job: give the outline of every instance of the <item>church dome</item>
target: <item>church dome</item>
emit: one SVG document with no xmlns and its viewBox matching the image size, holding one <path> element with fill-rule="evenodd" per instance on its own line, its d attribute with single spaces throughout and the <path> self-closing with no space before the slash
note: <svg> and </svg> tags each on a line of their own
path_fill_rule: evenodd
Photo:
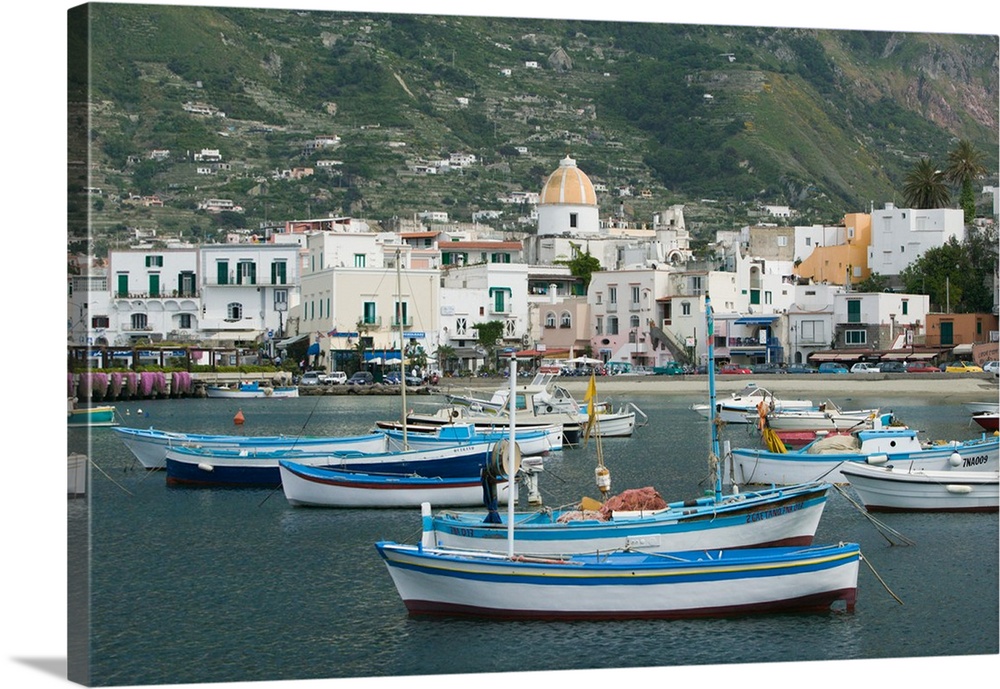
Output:
<svg viewBox="0 0 1000 689">
<path fill-rule="evenodd" d="M 550 175 L 542 189 L 539 200 L 539 204 L 556 204 L 597 205 L 596 194 L 592 183 L 586 174 L 577 167 L 575 160 L 568 156 L 561 161 L 558 169 Z"/>
</svg>

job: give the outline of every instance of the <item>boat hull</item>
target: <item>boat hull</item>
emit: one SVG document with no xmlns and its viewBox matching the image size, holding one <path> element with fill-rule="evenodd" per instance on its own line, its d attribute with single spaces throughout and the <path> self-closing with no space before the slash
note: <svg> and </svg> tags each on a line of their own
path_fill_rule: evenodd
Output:
<svg viewBox="0 0 1000 689">
<path fill-rule="evenodd" d="M 509 439 L 509 429 L 488 431 L 470 426 L 458 425 L 454 426 L 442 426 L 426 431 L 407 433 L 406 445 L 412 449 L 426 449 L 464 442 L 487 442 L 494 443 Z M 560 450 L 562 446 L 562 430 L 559 425 L 531 429 L 515 429 L 515 441 L 520 448 L 523 455 L 543 455 L 553 450 Z M 391 422 L 379 422 L 379 425 L 390 439 L 401 446 L 403 438 L 402 424 Z"/>
<path fill-rule="evenodd" d="M 819 430 L 834 431 L 851 431 L 866 427 L 871 427 L 874 419 L 878 414 L 877 408 L 852 412 L 818 412 L 795 410 L 789 410 L 772 413 L 767 416 L 767 423 L 774 431 L 815 431 Z M 759 417 L 755 412 L 749 422 L 756 422 Z"/>
<path fill-rule="evenodd" d="M 879 512 L 902 511 L 983 512 L 996 512 L 1000 506 L 1000 493 L 998 489 L 999 472 L 925 471 L 907 471 L 859 464 L 843 467 L 842 471 L 868 510 Z"/>
<path fill-rule="evenodd" d="M 437 505 L 471 506 L 484 504 L 484 491 L 480 476 L 461 478 L 434 478 L 423 476 L 372 474 L 337 469 L 330 467 L 314 467 L 280 460 L 279 465 L 282 489 L 289 504 L 300 506 L 356 508 L 388 508 L 417 507 L 426 502 Z M 500 504 L 506 505 L 509 494 L 506 480 L 497 484 L 497 496 Z"/>
<path fill-rule="evenodd" d="M 151 429 L 140 429 L 116 427 L 114 431 L 142 465 L 147 469 L 164 469 L 167 449 L 182 447 L 198 447 L 212 449 L 237 449 L 252 452 L 287 450 L 297 450 L 315 452 L 331 452 L 345 450 L 356 450 L 366 452 L 383 452 L 390 448 L 384 433 L 373 433 L 357 436 L 331 437 L 249 436 L 227 435 L 211 435 L 180 433 Z"/>
<path fill-rule="evenodd" d="M 987 412 L 973 414 L 972 418 L 979 426 L 988 431 L 995 431 L 1000 430 L 1000 414 Z"/>
<path fill-rule="evenodd" d="M 769 489 L 728 497 L 716 505 L 713 497 L 695 501 L 671 503 L 666 510 L 643 514 L 616 514 L 610 520 L 584 519 L 561 522 L 562 511 L 544 511 L 515 514 L 515 552 L 528 555 L 561 555 L 569 553 L 607 552 L 618 550 L 649 551 L 662 550 L 690 550 L 698 548 L 733 548 L 811 544 L 825 506 L 829 484 L 818 483 L 800 487 Z M 444 511 L 434 516 L 432 522 L 432 542 L 441 547 L 506 553 L 507 517 L 501 513 L 501 524 L 484 523 L 483 514 Z"/>
<path fill-rule="evenodd" d="M 240 399 L 271 398 L 295 398 L 299 396 L 299 392 L 297 386 L 272 387 L 253 387 L 245 389 L 234 389 L 222 386 L 206 386 L 206 397 L 213 398 Z"/>
<path fill-rule="evenodd" d="M 761 449 L 736 448 L 731 451 L 739 482 L 744 484 L 785 485 L 815 481 L 844 483 L 848 480 L 840 471 L 841 466 L 848 463 L 891 463 L 902 469 L 917 469 L 946 472 L 955 469 L 978 471 L 996 471 L 1000 465 L 1000 438 L 991 438 L 965 443 L 951 443 L 895 453 L 882 450 L 821 454 L 811 454 L 805 449 L 783 453 L 776 453 Z M 957 453 L 960 459 L 956 467 L 952 462 L 952 456 Z"/>
<path fill-rule="evenodd" d="M 369 453 L 350 451 L 328 453 L 269 451 L 256 453 L 227 450 L 208 451 L 194 448 L 176 448 L 167 450 L 166 461 L 167 483 L 171 485 L 234 486 L 278 486 L 282 480 L 278 462 L 284 459 L 307 465 L 344 468 L 356 471 L 448 477 L 478 476 L 491 457 L 490 444 L 481 443 L 430 450 Z"/>
<path fill-rule="evenodd" d="M 567 562 L 520 557 L 512 560 L 502 556 L 433 549 L 382 542 L 375 544 L 410 615 L 451 615 L 509 619 L 575 620 L 592 619 L 692 618 L 779 612 L 829 611 L 839 600 L 851 612 L 856 602 L 859 549 L 855 544 L 790 548 L 668 553 L 619 553 L 571 556 Z"/>
<path fill-rule="evenodd" d="M 74 427 L 78 426 L 85 427 L 99 427 L 112 426 L 117 424 L 115 417 L 116 409 L 114 406 L 98 406 L 96 407 L 75 408 L 68 411 L 68 426 Z"/>
</svg>

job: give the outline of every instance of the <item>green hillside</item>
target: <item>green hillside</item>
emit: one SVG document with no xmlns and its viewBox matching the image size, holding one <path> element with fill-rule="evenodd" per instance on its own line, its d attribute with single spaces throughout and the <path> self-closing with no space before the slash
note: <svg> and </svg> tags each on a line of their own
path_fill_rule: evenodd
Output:
<svg viewBox="0 0 1000 689">
<path fill-rule="evenodd" d="M 996 171 L 998 140 L 997 37 L 466 17 L 362 14 L 287 10 L 100 4 L 89 6 L 91 185 L 103 191 L 92 203 L 91 223 L 105 245 L 127 227 L 157 228 L 158 234 L 210 238 L 223 227 L 255 228 L 266 220 L 349 213 L 380 223 L 426 210 L 446 210 L 454 220 L 469 221 L 477 209 L 501 209 L 496 196 L 516 190 L 536 191 L 566 153 L 610 193 L 601 193 L 602 215 L 620 211 L 623 199 L 610 192 L 620 187 L 651 191 L 651 198 L 625 198 L 624 211 L 640 223 L 665 206 L 684 202 L 689 223 L 698 233 L 745 224 L 758 204 L 791 205 L 797 212 L 794 223 L 836 223 L 844 214 L 899 199 L 904 174 L 920 156 L 942 161 L 959 137 L 972 141 Z M 446 158 L 453 152 L 475 153 L 481 163 L 461 173 L 416 174 L 413 166 Z M 218 148 L 228 166 L 209 175 L 199 173 L 192 153 Z M 228 197 L 246 210 L 238 216 L 196 210 L 201 200 Z M 337 135 L 341 145 L 313 151 L 305 144 L 317 136 Z M 160 197 L 163 208 L 144 208 L 128 201 L 130 195 Z M 281 170 L 312 166 L 316 174 L 300 179 L 281 178 Z M 205 104 L 226 116 L 193 115 L 184 104 Z M 502 225 L 513 229 L 516 210 L 506 206 Z M 151 160 L 153 149 L 170 149 L 168 160 Z M 80 69 L 71 67 L 71 101 L 74 81 L 84 82 Z M 316 168 L 318 160 L 337 160 L 333 167 Z"/>
</svg>

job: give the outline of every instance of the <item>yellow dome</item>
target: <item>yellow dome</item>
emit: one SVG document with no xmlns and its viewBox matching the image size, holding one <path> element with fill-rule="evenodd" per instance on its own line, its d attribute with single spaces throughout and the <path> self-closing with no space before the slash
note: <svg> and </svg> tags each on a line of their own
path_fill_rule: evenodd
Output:
<svg viewBox="0 0 1000 689">
<path fill-rule="evenodd" d="M 597 205 L 596 194 L 592 183 L 586 174 L 577 168 L 575 160 L 568 156 L 561 161 L 558 169 L 550 175 L 542 189 L 539 200 L 539 204 L 556 204 Z"/>
</svg>

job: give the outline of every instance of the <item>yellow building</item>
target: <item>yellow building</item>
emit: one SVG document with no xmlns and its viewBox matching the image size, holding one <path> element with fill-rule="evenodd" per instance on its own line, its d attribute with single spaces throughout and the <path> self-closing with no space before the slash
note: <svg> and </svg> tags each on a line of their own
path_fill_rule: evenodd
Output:
<svg viewBox="0 0 1000 689">
<path fill-rule="evenodd" d="M 871 274 L 868 265 L 867 253 L 871 240 L 871 215 L 867 213 L 851 213 L 844 216 L 843 227 L 836 228 L 832 234 L 827 230 L 824 234 L 828 239 L 824 245 L 817 245 L 809 256 L 802 260 L 796 268 L 796 275 L 803 278 L 812 278 L 813 282 L 844 285 L 849 278 L 851 285 L 866 280 Z"/>
</svg>

